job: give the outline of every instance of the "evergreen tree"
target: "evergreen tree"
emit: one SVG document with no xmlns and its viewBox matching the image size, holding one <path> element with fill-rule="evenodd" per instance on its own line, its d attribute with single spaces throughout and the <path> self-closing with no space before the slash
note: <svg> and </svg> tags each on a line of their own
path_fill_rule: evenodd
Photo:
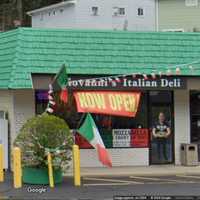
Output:
<svg viewBox="0 0 200 200">
<path fill-rule="evenodd" d="M 27 15 L 26 12 L 32 10 L 36 9 L 53 4 L 61 2 L 61 0 L 1 0 L 0 3 L 0 31 L 4 31 L 8 30 L 13 29 L 20 26 L 29 26 L 31 25 L 31 21 L 30 16 Z"/>
</svg>

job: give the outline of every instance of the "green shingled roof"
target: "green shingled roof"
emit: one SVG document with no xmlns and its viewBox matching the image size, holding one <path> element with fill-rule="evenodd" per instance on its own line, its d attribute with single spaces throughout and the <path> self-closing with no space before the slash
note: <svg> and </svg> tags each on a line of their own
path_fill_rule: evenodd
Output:
<svg viewBox="0 0 200 200">
<path fill-rule="evenodd" d="M 177 65 L 187 63 L 196 62 L 193 64 L 194 70 L 190 70 L 188 65 L 180 66 L 182 75 L 200 75 L 200 33 L 143 32 L 108 31 L 86 30 L 46 29 L 20 28 L 19 29 L 7 32 L 0 33 L 0 88 L 32 88 L 31 73 L 56 73 L 64 62 L 68 66 L 70 74 L 118 74 L 137 73 L 139 72 L 149 74 L 154 70 L 157 74 L 161 70 L 164 74 L 169 67 L 175 71 Z"/>
</svg>

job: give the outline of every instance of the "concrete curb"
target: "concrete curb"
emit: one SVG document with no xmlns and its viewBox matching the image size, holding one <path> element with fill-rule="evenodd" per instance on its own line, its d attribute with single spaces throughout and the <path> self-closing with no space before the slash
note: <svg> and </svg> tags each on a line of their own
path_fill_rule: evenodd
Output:
<svg viewBox="0 0 200 200">
<path fill-rule="evenodd" d="M 132 176 L 166 176 L 185 175 L 196 175 L 200 176 L 200 166 L 189 167 L 185 166 L 172 166 L 162 167 L 164 166 L 159 167 L 155 166 L 156 167 L 127 167 L 115 168 L 111 169 L 101 168 L 85 168 L 81 169 L 81 176 L 84 177 L 109 177 L 113 177 Z M 69 177 L 71 177 L 73 176 L 73 172 L 71 171 L 67 173 L 63 176 Z"/>
<path fill-rule="evenodd" d="M 150 173 L 128 173 L 112 174 L 103 174 L 97 173 L 99 174 L 95 173 L 81 174 L 81 177 L 115 177 L 132 176 L 136 176 L 151 177 L 164 176 L 168 176 L 185 175 L 196 175 L 200 176 L 200 172 L 186 173 L 185 172 L 181 173 L 177 173 L 173 172 L 175 173 L 158 173 L 154 174 Z M 73 174 L 65 174 L 67 175 L 63 175 L 66 177 L 73 177 Z"/>
</svg>

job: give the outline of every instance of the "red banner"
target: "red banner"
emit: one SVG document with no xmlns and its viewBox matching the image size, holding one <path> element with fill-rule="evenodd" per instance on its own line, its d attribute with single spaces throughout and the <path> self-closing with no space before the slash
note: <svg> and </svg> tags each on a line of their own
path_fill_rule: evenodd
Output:
<svg viewBox="0 0 200 200">
<path fill-rule="evenodd" d="M 74 92 L 74 95 L 76 100 L 77 108 L 78 112 L 84 112 L 97 113 L 113 115 L 132 117 L 135 117 L 136 113 L 137 112 L 140 99 L 140 92 L 121 92 L 115 91 L 117 92 L 107 91 L 76 91 L 78 92 Z"/>
<path fill-rule="evenodd" d="M 148 147 L 149 145 L 149 133 L 148 129 L 132 129 L 131 140 L 131 146 L 134 147 Z"/>
</svg>

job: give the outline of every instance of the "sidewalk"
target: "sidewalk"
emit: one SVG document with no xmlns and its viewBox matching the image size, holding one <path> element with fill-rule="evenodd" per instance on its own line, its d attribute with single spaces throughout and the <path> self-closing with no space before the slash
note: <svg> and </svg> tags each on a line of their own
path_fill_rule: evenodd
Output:
<svg viewBox="0 0 200 200">
<path fill-rule="evenodd" d="M 178 175 L 200 175 L 200 166 L 184 166 L 166 165 L 153 165 L 149 166 L 143 166 L 123 167 L 115 167 L 111 168 L 101 167 L 81 168 L 81 177 L 88 176 L 128 176 L 132 175 L 137 176 L 158 176 L 163 175 L 161 176 Z M 67 173 L 69 174 L 65 174 L 68 176 L 72 176 L 72 172 Z"/>
</svg>

